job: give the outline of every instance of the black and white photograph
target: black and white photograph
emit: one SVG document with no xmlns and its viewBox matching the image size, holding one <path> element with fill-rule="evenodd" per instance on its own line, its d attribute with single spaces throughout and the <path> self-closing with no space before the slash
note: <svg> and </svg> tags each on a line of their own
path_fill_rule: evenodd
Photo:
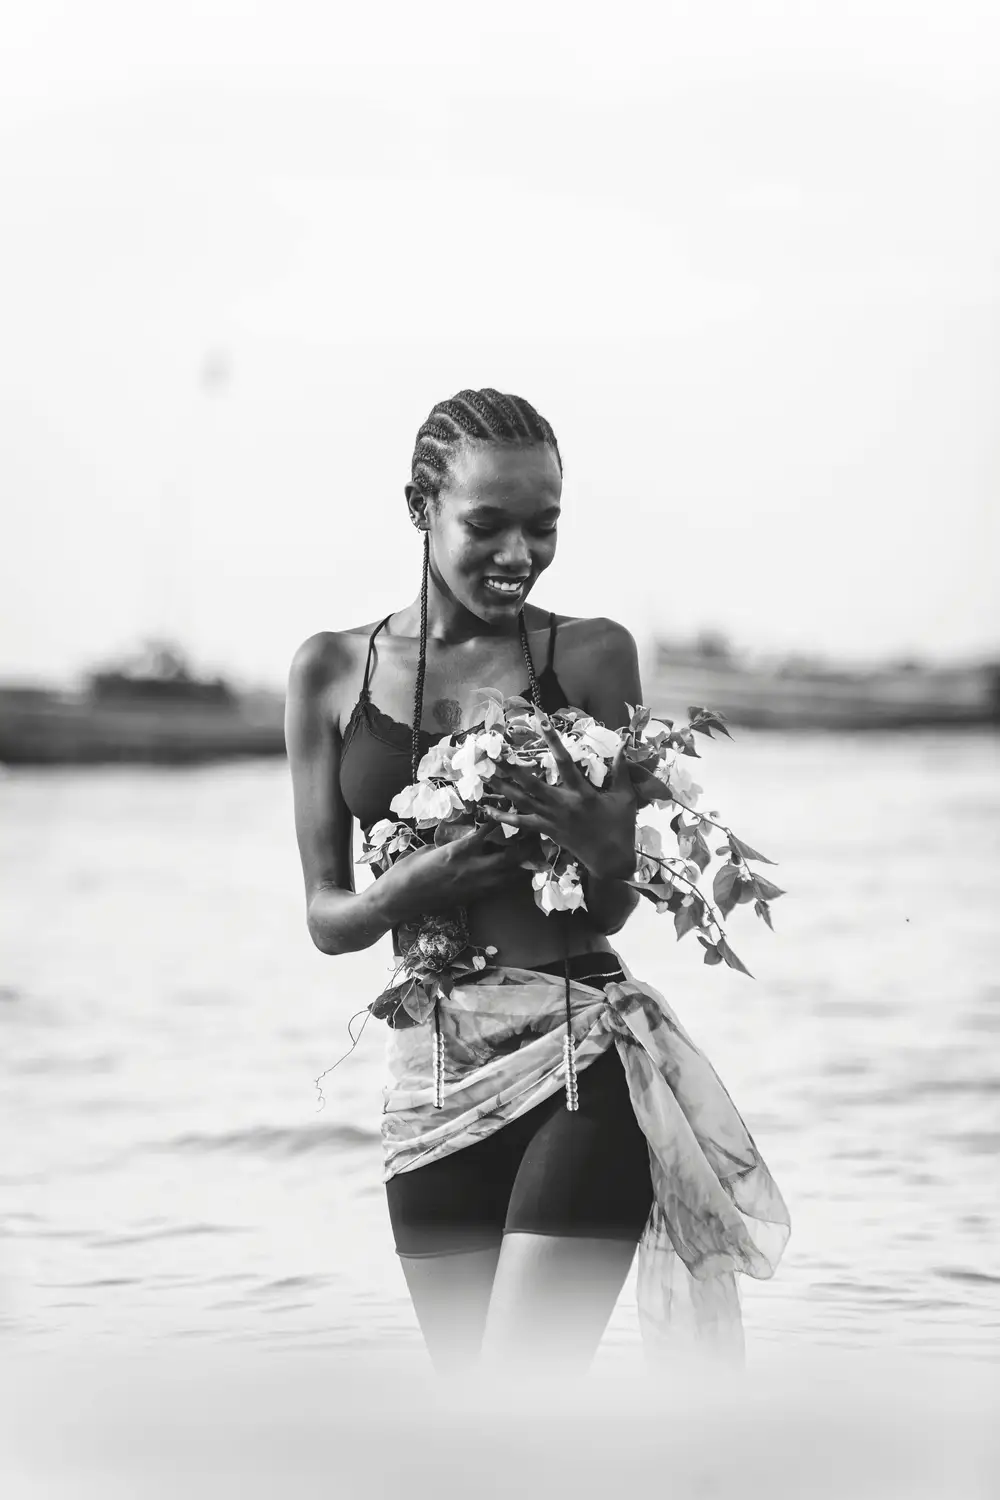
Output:
<svg viewBox="0 0 1000 1500">
<path fill-rule="evenodd" d="M 1000 1492 L 1000 137 L 1000 10 L 979 0 L 749 0 L 322 5 L 315 0 L 37 0 L 0 13 L 0 479 L 7 542 L 0 552 L 0 1487 L 11 1500 L 579 1496 L 650 1490 L 688 1500 L 986 1500 Z"/>
</svg>

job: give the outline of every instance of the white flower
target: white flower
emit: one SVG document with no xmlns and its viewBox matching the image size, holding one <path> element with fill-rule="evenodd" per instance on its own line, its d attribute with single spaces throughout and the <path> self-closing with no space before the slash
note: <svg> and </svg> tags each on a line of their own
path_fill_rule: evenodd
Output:
<svg viewBox="0 0 1000 1500">
<path fill-rule="evenodd" d="M 433 745 L 423 756 L 418 766 L 418 780 L 428 780 L 434 778 L 455 779 L 451 763 L 457 749 L 451 734 Z"/>
<path fill-rule="evenodd" d="M 660 867 L 657 861 L 662 855 L 662 839 L 660 831 L 650 825 L 643 825 L 636 830 L 636 841 L 637 862 L 634 879 L 643 883 L 650 883 L 660 874 Z"/>
<path fill-rule="evenodd" d="M 556 911 L 574 910 L 586 906 L 583 890 L 579 879 L 577 863 L 570 863 L 560 876 L 551 870 L 536 872 L 532 878 L 536 904 L 547 914 Z"/>
<path fill-rule="evenodd" d="M 438 787 L 426 782 L 419 782 L 406 787 L 391 800 L 390 809 L 405 818 L 411 818 L 422 823 L 444 822 L 464 810 L 462 802 L 453 787 Z"/>
<path fill-rule="evenodd" d="M 495 729 L 475 736 L 477 751 L 493 761 L 497 761 L 501 754 L 504 743 L 503 735 Z"/>
<path fill-rule="evenodd" d="M 456 753 L 453 761 L 454 769 L 460 774 L 456 786 L 457 793 L 465 802 L 479 801 L 483 793 L 483 777 L 478 773 L 474 739 L 466 740 Z M 480 760 L 479 765 L 485 764 Z"/>
<path fill-rule="evenodd" d="M 611 760 L 621 747 L 622 739 L 618 733 L 598 723 L 592 718 L 583 718 L 574 723 L 574 730 L 586 748 L 604 760 Z"/>
<path fill-rule="evenodd" d="M 370 848 L 380 848 L 399 826 L 396 821 L 387 818 L 377 821 L 369 831 L 366 842 Z"/>
<path fill-rule="evenodd" d="M 493 776 L 497 767 L 491 755 L 498 757 L 502 751 L 503 739 L 498 732 L 487 732 L 475 736 L 471 735 L 456 749 L 451 762 L 453 773 L 458 775 L 457 788 L 459 796 L 465 801 L 479 801 L 483 794 L 483 784 Z"/>
<path fill-rule="evenodd" d="M 668 751 L 661 758 L 656 774 L 667 783 L 674 799 L 690 807 L 695 806 L 703 788 L 695 782 L 683 762 L 683 758 L 673 751 Z"/>
<path fill-rule="evenodd" d="M 402 818 L 408 818 L 412 816 L 414 803 L 417 793 L 421 789 L 419 784 L 413 783 L 404 788 L 391 799 L 390 810 L 398 814 Z"/>
<path fill-rule="evenodd" d="M 472 962 L 475 969 L 480 970 L 485 969 L 486 965 L 486 960 L 484 956 L 477 954 L 473 956 Z"/>
</svg>

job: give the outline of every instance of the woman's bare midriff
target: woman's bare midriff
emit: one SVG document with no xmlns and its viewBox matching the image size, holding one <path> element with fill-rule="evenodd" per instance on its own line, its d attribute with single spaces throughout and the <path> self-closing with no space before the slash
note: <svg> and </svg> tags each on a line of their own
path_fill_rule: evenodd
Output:
<svg viewBox="0 0 1000 1500">
<path fill-rule="evenodd" d="M 466 909 L 471 942 L 480 948 L 495 946 L 498 950 L 494 962 L 515 967 L 532 968 L 561 959 L 567 950 L 570 955 L 600 951 L 612 951 L 608 936 L 593 929 L 585 912 L 545 914 L 536 906 L 529 871 L 523 873 L 523 887 L 509 889 L 475 903 Z"/>
</svg>

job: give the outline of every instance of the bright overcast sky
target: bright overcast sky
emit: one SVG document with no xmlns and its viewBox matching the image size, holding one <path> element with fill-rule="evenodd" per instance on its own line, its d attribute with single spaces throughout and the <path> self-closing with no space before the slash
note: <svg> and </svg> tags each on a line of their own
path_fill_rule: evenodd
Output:
<svg viewBox="0 0 1000 1500">
<path fill-rule="evenodd" d="M 402 506 L 415 431 L 435 401 L 469 385 L 522 393 L 553 422 L 566 463 L 560 556 L 534 596 L 544 607 L 618 617 L 642 639 L 718 626 L 750 649 L 952 655 L 996 649 L 1000 379 L 1000 22 L 995 4 L 702 0 L 644 5 L 405 3 L 33 1 L 6 9 L 0 45 L 0 397 L 0 481 L 9 516 L 0 563 L 0 674 L 66 676 L 156 630 L 176 633 L 201 663 L 278 684 L 303 636 L 378 618 L 415 595 L 419 554 Z"/>
</svg>

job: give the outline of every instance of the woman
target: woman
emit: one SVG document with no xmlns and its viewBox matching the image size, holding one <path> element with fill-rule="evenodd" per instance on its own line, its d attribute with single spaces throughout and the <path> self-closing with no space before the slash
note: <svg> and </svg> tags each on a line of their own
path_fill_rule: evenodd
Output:
<svg viewBox="0 0 1000 1500">
<path fill-rule="evenodd" d="M 629 984 L 609 937 L 621 930 L 639 898 L 625 882 L 634 874 L 635 801 L 621 763 L 600 792 L 577 772 L 547 720 L 545 731 L 562 772 L 555 787 L 522 777 L 502 785 L 511 809 L 447 845 L 412 852 L 360 893 L 354 890 L 351 817 L 367 830 L 386 816 L 421 754 L 444 733 L 469 725 L 480 688 L 533 696 L 543 715 L 572 704 L 610 727 L 626 723 L 629 704 L 642 703 L 635 644 L 626 628 L 609 619 L 559 616 L 528 604 L 528 595 L 555 555 L 562 485 L 562 462 L 552 428 L 525 400 L 488 389 L 462 392 L 435 407 L 418 433 L 405 497 L 410 521 L 423 538 L 424 570 L 420 598 L 378 623 L 310 637 L 295 654 L 289 677 L 286 729 L 310 936 L 324 954 L 358 951 L 426 915 L 465 909 L 471 943 L 496 949 L 508 990 L 497 991 L 488 973 L 442 1008 L 444 1078 L 457 1130 L 438 1125 L 426 1083 L 433 1038 L 427 1024 L 390 1033 L 398 1064 L 395 1086 L 386 1092 L 387 1198 L 397 1251 L 430 1355 L 440 1370 L 477 1358 L 507 1364 L 555 1356 L 586 1365 L 601 1338 L 654 1205 L 652 1137 L 636 1117 L 640 1086 L 621 1063 L 636 1040 L 621 1027 L 616 1049 L 602 1000 Z M 575 856 L 583 878 L 586 908 L 553 916 L 538 910 L 516 830 L 542 831 Z M 577 1063 L 572 1108 L 563 1105 L 563 1073 L 551 1049 L 564 971 L 568 1046 Z M 632 987 L 632 1000 L 649 1009 L 649 995 Z M 739 1121 L 740 1142 L 749 1159 L 752 1143 Z"/>
</svg>

